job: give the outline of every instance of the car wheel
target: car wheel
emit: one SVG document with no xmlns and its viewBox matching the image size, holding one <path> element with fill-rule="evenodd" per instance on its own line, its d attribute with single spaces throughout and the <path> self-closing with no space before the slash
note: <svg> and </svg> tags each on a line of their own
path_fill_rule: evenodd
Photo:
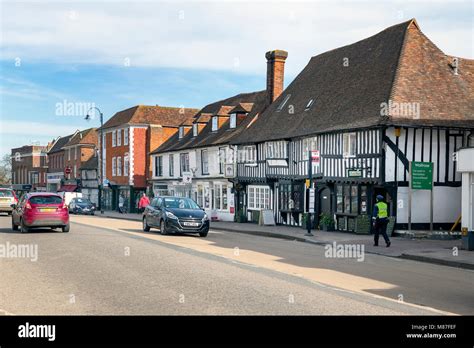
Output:
<svg viewBox="0 0 474 348">
<path fill-rule="evenodd" d="M 143 231 L 147 231 L 146 232 L 150 231 L 150 227 L 147 223 L 146 217 L 144 217 L 143 220 Z"/>
<path fill-rule="evenodd" d="M 207 237 L 208 233 L 209 232 L 200 232 L 199 235 L 201 237 Z"/>
<path fill-rule="evenodd" d="M 16 225 L 15 224 L 13 220 L 13 216 L 12 219 L 12 230 L 17 231 L 18 231 L 18 226 Z"/>
<path fill-rule="evenodd" d="M 28 233 L 29 231 L 28 227 L 24 224 L 23 220 L 21 218 L 20 225 L 20 232 L 23 233 Z"/>
<path fill-rule="evenodd" d="M 164 220 L 161 220 L 160 225 L 160 233 L 163 235 L 167 235 L 166 227 L 165 222 Z"/>
<path fill-rule="evenodd" d="M 66 233 L 70 231 L 70 225 L 68 222 L 68 224 L 62 227 L 62 232 Z"/>
</svg>

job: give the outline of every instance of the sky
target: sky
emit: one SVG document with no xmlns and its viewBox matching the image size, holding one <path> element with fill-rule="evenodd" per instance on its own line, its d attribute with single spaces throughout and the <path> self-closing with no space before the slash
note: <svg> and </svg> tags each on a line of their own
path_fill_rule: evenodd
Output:
<svg viewBox="0 0 474 348">
<path fill-rule="evenodd" d="M 28 144 L 45 144 L 54 138 L 72 133 L 76 130 L 99 126 L 98 117 L 86 122 L 84 117 L 89 107 L 96 106 L 102 110 L 105 121 L 118 111 L 140 104 L 202 108 L 207 104 L 240 93 L 265 89 L 266 67 L 265 52 L 274 49 L 284 49 L 289 53 L 285 69 L 285 85 L 289 84 L 314 55 L 369 37 L 392 25 L 415 18 L 423 32 L 446 54 L 474 59 L 474 1 L 382 1 L 329 1 L 163 1 L 141 0 L 135 1 L 83 0 L 78 2 L 66 0 L 0 0 L 0 155 L 10 153 L 10 149 Z"/>
</svg>

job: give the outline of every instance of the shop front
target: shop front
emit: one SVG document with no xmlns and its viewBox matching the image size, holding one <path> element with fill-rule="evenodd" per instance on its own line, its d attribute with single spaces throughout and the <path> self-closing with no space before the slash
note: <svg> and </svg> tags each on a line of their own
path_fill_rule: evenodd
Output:
<svg viewBox="0 0 474 348">
<path fill-rule="evenodd" d="M 62 179 L 63 181 L 64 179 L 64 173 L 62 172 L 56 172 L 52 173 L 47 173 L 46 176 L 47 191 L 50 192 L 57 192 L 60 188 Z"/>
<path fill-rule="evenodd" d="M 292 226 L 304 226 L 305 224 L 304 218 L 305 214 L 305 196 L 306 190 L 304 181 L 300 180 L 296 181 L 286 180 L 281 180 L 274 186 L 277 188 L 278 196 L 278 204 L 280 216 L 279 223 Z"/>
</svg>

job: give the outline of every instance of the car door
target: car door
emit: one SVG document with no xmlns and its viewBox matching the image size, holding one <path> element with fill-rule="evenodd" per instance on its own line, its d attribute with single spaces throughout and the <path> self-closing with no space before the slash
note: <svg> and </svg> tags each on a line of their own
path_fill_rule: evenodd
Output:
<svg viewBox="0 0 474 348">
<path fill-rule="evenodd" d="M 148 225 L 152 226 L 156 226 L 156 210 L 158 198 L 154 198 L 151 202 L 150 205 L 145 208 L 146 210 L 146 217 Z"/>
</svg>

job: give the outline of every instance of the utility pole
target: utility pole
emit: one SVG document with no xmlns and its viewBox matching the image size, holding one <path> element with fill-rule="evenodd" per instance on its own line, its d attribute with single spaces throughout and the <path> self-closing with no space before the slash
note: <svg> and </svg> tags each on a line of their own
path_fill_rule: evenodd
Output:
<svg viewBox="0 0 474 348">
<path fill-rule="evenodd" d="M 308 198 L 308 203 L 307 224 L 307 232 L 304 236 L 314 236 L 311 232 L 311 224 L 312 210 L 314 210 L 314 198 L 314 194 L 312 195 L 311 193 L 313 189 L 312 188 L 312 154 L 310 149 L 308 152 L 308 171 L 309 177 Z"/>
</svg>

